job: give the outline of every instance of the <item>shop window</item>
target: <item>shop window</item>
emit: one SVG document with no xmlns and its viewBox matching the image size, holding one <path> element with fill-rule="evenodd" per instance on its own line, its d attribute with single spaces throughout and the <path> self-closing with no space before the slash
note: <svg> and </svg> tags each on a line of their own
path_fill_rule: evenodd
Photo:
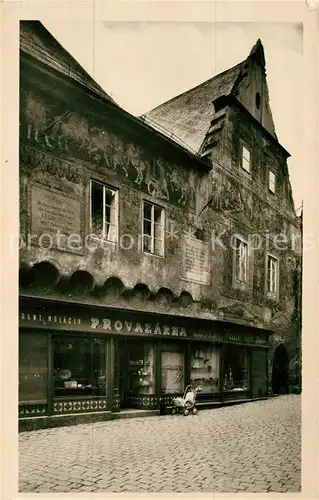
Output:
<svg viewBox="0 0 319 500">
<path fill-rule="evenodd" d="M 278 261 L 275 257 L 268 255 L 267 258 L 267 292 L 272 295 L 277 296 L 278 286 Z"/>
<path fill-rule="evenodd" d="M 241 165 L 244 170 L 249 173 L 251 172 L 251 151 L 244 146 L 242 146 L 242 150 Z"/>
<path fill-rule="evenodd" d="M 164 209 L 153 204 L 145 201 L 143 203 L 143 251 L 147 253 L 151 253 L 160 256 L 164 256 Z"/>
<path fill-rule="evenodd" d="M 235 280 L 243 284 L 247 284 L 248 264 L 248 244 L 242 240 L 236 237 L 235 242 L 235 246 L 234 250 L 235 254 Z"/>
<path fill-rule="evenodd" d="M 113 242 L 117 242 L 118 226 L 118 191 L 114 189 L 95 181 L 91 181 L 91 228 L 92 236 Z"/>
<path fill-rule="evenodd" d="M 47 382 L 48 372 L 48 338 L 46 334 L 42 333 L 37 333 L 21 332 L 19 339 L 19 402 L 43 403 L 47 401 L 47 396 L 48 386 Z"/>
<path fill-rule="evenodd" d="M 230 345 L 225 347 L 224 366 L 225 366 L 224 373 L 224 383 L 223 385 L 224 391 L 232 391 L 237 392 L 244 391 L 248 390 L 248 367 L 247 350 L 248 349 L 236 346 Z"/>
<path fill-rule="evenodd" d="M 161 354 L 161 375 L 162 393 L 166 394 L 175 393 L 182 393 L 184 390 L 184 353 L 180 351 L 177 346 L 175 351 L 171 346 L 167 348 L 163 347 Z"/>
<path fill-rule="evenodd" d="M 271 193 L 275 193 L 276 178 L 274 173 L 270 170 L 269 171 L 268 182 L 268 186 L 269 190 Z"/>
<path fill-rule="evenodd" d="M 219 374 L 220 356 L 220 352 L 218 348 L 212 347 L 202 346 L 194 346 L 192 350 L 190 382 L 192 384 L 201 386 L 202 392 L 205 393 L 219 392 Z"/>
<path fill-rule="evenodd" d="M 154 350 L 154 345 L 142 342 L 135 341 L 128 344 L 128 396 L 137 395 L 147 395 L 155 393 L 155 373 Z"/>
<path fill-rule="evenodd" d="M 68 338 L 57 337 L 53 338 L 53 365 L 54 387 L 54 396 L 59 397 L 69 396 L 76 397 L 95 395 L 106 395 L 106 349 L 105 340 L 97 338 L 88 337 L 86 338 L 73 336 Z"/>
</svg>

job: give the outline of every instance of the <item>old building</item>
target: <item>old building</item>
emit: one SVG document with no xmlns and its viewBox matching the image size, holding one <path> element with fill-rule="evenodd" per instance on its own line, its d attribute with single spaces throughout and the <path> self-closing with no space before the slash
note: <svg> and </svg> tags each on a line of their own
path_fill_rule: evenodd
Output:
<svg viewBox="0 0 319 500">
<path fill-rule="evenodd" d="M 61 424 L 109 417 L 125 408 L 158 409 L 162 403 L 169 404 L 189 383 L 202 386 L 200 404 L 221 404 L 268 396 L 271 389 L 277 392 L 288 389 L 288 366 L 296 351 L 297 324 L 295 316 L 298 293 L 299 223 L 295 215 L 287 167 L 288 152 L 278 143 L 269 106 L 263 47 L 259 41 L 244 62 L 138 118 L 122 110 L 58 43 L 39 22 L 21 22 L 20 49 L 20 232 L 19 428 Z M 280 234 L 281 248 L 274 240 Z"/>
</svg>

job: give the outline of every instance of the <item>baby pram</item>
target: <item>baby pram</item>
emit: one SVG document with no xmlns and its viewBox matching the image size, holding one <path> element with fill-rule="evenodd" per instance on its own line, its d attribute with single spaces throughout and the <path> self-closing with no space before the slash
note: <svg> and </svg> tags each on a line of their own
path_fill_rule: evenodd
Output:
<svg viewBox="0 0 319 500">
<path fill-rule="evenodd" d="M 193 415 L 197 415 L 196 400 L 197 393 L 201 391 L 201 387 L 198 386 L 194 387 L 192 385 L 188 385 L 185 389 L 183 397 L 178 397 L 173 400 L 172 414 L 183 413 L 186 417 L 191 412 Z"/>
</svg>

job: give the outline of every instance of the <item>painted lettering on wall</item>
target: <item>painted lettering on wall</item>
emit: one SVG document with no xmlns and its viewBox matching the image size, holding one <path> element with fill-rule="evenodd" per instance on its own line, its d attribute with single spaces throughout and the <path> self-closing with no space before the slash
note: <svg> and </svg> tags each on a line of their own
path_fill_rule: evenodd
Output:
<svg viewBox="0 0 319 500">
<path fill-rule="evenodd" d="M 210 269 L 209 246 L 208 244 L 200 240 L 185 237 L 183 240 L 182 249 L 182 275 L 183 279 L 207 285 L 210 285 Z"/>
</svg>

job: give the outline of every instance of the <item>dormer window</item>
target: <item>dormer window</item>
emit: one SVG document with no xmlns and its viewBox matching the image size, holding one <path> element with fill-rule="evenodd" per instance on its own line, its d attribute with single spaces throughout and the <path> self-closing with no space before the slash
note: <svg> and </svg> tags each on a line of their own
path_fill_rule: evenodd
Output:
<svg viewBox="0 0 319 500">
<path fill-rule="evenodd" d="M 242 161 L 241 165 L 244 170 L 249 173 L 251 172 L 251 152 L 246 146 L 242 146 Z"/>
<path fill-rule="evenodd" d="M 269 171 L 268 186 L 269 190 L 271 193 L 275 193 L 275 189 L 276 179 L 275 175 L 270 169 Z"/>
</svg>

